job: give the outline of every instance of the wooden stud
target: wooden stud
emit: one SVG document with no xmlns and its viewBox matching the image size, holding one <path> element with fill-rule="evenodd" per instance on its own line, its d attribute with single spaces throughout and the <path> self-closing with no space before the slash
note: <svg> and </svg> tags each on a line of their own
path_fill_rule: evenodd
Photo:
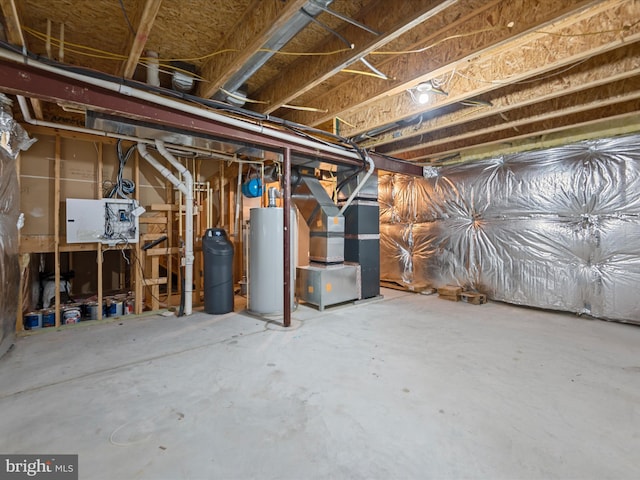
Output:
<svg viewBox="0 0 640 480">
<path fill-rule="evenodd" d="M 60 285 L 60 208 L 60 174 L 61 152 L 61 138 L 56 134 L 55 141 L 54 174 L 54 233 L 54 255 L 55 295 L 55 300 L 54 304 L 55 312 L 55 323 L 56 327 L 60 326 L 61 322 Z"/>
<path fill-rule="evenodd" d="M 491 107 L 487 108 L 483 107 L 459 109 L 423 120 L 420 124 L 396 130 L 392 133 L 385 133 L 361 144 L 366 148 L 375 147 L 377 152 L 393 155 L 422 148 L 421 142 L 416 142 L 416 137 L 429 134 L 443 128 L 460 125 L 497 114 L 505 113 L 521 107 L 559 98 L 572 92 L 579 92 L 598 87 L 606 83 L 619 81 L 637 75 L 640 68 L 640 46 L 635 43 L 608 53 L 604 56 L 596 56 L 560 75 L 546 78 L 524 84 L 517 84 L 501 88 L 499 96 L 490 95 Z"/>
<path fill-rule="evenodd" d="M 147 0 L 144 7 L 137 29 L 135 37 L 129 50 L 129 55 L 123 70 L 123 76 L 126 78 L 132 78 L 148 38 L 163 0 Z"/>
<path fill-rule="evenodd" d="M 97 319 L 102 321 L 103 315 L 103 310 L 101 307 L 103 303 L 103 267 L 102 244 L 97 242 L 96 247 L 97 279 L 97 302 L 99 307 L 97 310 Z M 95 195 L 97 200 L 98 199 L 102 198 L 103 170 L 103 144 L 98 141 L 97 164 L 97 173 L 96 178 L 97 182 Z"/>
<path fill-rule="evenodd" d="M 9 42 L 22 47 L 26 47 L 27 46 L 21 26 L 20 17 L 14 0 L 0 0 L 0 8 L 4 16 L 5 22 L 5 33 Z M 30 99 L 30 102 L 34 110 L 34 116 L 41 121 L 43 118 L 42 104 L 40 100 L 36 99 Z"/>
<path fill-rule="evenodd" d="M 0 5 L 4 18 L 5 30 L 8 42 L 20 46 L 24 46 L 26 45 L 15 1 L 13 0 L 0 0 Z"/>
<path fill-rule="evenodd" d="M 612 83 L 595 90 L 579 91 L 572 94 L 520 108 L 509 112 L 508 117 L 503 114 L 498 114 L 431 133 L 428 140 L 421 144 L 420 148 L 412 149 L 408 152 L 403 153 L 404 158 L 411 158 L 411 155 L 420 156 L 432 149 L 437 149 L 442 146 L 448 147 L 465 139 L 476 138 L 496 132 L 512 133 L 514 137 L 519 137 L 525 132 L 531 132 L 529 124 L 556 120 L 563 117 L 606 107 L 617 104 L 637 102 L 640 98 L 640 75 Z M 500 135 L 501 142 L 509 139 Z M 640 73 L 639 69 L 636 74 Z"/>
<path fill-rule="evenodd" d="M 455 153 L 478 150 L 483 147 L 511 145 L 521 150 L 525 149 L 518 141 L 527 141 L 533 136 L 539 137 L 568 130 L 589 126 L 601 126 L 606 128 L 608 124 L 620 119 L 632 119 L 637 117 L 637 99 L 633 101 L 610 105 L 604 107 L 562 116 L 558 118 L 543 120 L 520 127 L 518 132 L 510 128 L 474 137 L 472 142 L 462 140 L 423 150 L 412 152 L 411 160 L 435 159 L 448 156 Z"/>
<path fill-rule="evenodd" d="M 375 125 L 392 123 L 406 117 L 443 107 L 467 98 L 478 96 L 504 86 L 504 82 L 515 83 L 620 47 L 624 43 L 632 43 L 640 40 L 640 24 L 628 25 L 628 18 L 640 18 L 640 3 L 609 0 L 600 3 L 583 15 L 575 15 L 546 29 L 550 34 L 533 33 L 527 36 L 516 46 L 515 42 L 510 43 L 509 48 L 499 47 L 489 50 L 478 56 L 466 66 L 457 65 L 456 72 L 445 86 L 449 96 L 435 96 L 429 105 L 417 105 L 406 92 L 372 102 L 355 113 L 340 117 L 355 127 L 343 126 L 343 135 L 350 136 L 365 132 Z M 584 35 L 593 30 L 595 24 L 604 33 L 597 35 Z M 455 62 L 446 68 L 456 68 Z M 580 42 L 575 41 L 576 36 L 582 38 Z"/>
</svg>

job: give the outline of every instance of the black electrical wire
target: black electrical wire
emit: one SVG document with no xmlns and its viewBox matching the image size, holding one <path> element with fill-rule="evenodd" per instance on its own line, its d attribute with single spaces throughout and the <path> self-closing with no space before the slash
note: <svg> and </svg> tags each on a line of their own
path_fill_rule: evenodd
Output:
<svg viewBox="0 0 640 480">
<path fill-rule="evenodd" d="M 136 33 L 134 29 L 127 13 L 124 5 L 123 0 L 119 0 L 120 6 L 124 17 L 131 33 L 135 38 L 136 34 Z"/>
<path fill-rule="evenodd" d="M 120 138 L 116 145 L 117 155 L 119 164 L 116 181 L 107 195 L 110 199 L 116 197 L 127 199 L 131 197 L 129 196 L 135 192 L 135 184 L 132 180 L 123 178 L 124 169 L 136 146 L 135 144 L 131 146 L 123 153 L 122 150 L 122 141 Z"/>
</svg>

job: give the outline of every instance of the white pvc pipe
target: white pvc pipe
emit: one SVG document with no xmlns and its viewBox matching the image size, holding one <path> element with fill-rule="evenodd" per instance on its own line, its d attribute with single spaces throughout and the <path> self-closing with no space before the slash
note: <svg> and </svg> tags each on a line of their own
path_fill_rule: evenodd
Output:
<svg viewBox="0 0 640 480">
<path fill-rule="evenodd" d="M 137 143 L 137 149 L 141 156 L 157 170 L 159 171 L 161 175 L 167 179 L 183 193 L 187 196 L 187 191 L 186 187 L 170 170 L 165 167 L 154 158 L 146 149 L 146 145 L 142 143 Z"/>
<path fill-rule="evenodd" d="M 185 249 L 184 253 L 185 263 L 185 285 L 184 289 L 185 299 L 184 313 L 189 316 L 192 312 L 193 282 L 194 248 L 193 235 L 194 231 L 193 224 L 194 185 L 192 173 L 174 157 L 165 147 L 162 141 L 156 140 L 156 147 L 159 153 L 184 176 L 185 182 L 181 185 L 186 189 L 185 198 Z"/>
<path fill-rule="evenodd" d="M 159 66 L 158 53 L 154 51 L 147 51 L 146 55 L 148 59 L 148 62 L 146 66 L 147 70 L 147 82 L 148 84 L 156 87 L 160 86 L 159 71 Z"/>
<path fill-rule="evenodd" d="M 356 187 L 345 203 L 340 210 L 340 215 L 344 214 L 344 212 L 349 206 L 372 174 L 375 169 L 375 165 L 373 161 L 368 154 L 366 155 L 366 159 L 369 165 L 369 169 L 360 183 Z"/>
<path fill-rule="evenodd" d="M 171 108 L 203 118 L 209 119 L 242 130 L 249 131 L 302 146 L 352 159 L 362 159 L 357 152 L 347 150 L 337 146 L 332 146 L 262 125 L 251 123 L 247 120 L 241 120 L 217 113 L 207 109 L 195 106 L 133 88 L 125 85 L 79 74 L 39 62 L 19 54 L 2 49 L 0 49 L 0 58 L 32 66 L 41 70 L 51 72 L 64 77 L 74 79 L 128 96 Z"/>
</svg>

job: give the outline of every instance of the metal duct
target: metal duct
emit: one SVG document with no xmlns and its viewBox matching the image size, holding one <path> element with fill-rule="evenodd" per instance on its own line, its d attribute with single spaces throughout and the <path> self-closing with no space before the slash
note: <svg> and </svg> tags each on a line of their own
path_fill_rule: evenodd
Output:
<svg viewBox="0 0 640 480">
<path fill-rule="evenodd" d="M 305 219 L 310 229 L 310 239 L 309 252 L 311 261 L 323 263 L 340 263 L 344 261 L 344 218 L 337 207 L 322 186 L 317 178 L 308 176 L 301 176 L 301 183 L 297 188 L 292 199 Z"/>
<path fill-rule="evenodd" d="M 334 1 L 332 0 L 314 0 L 307 3 L 277 32 L 262 46 L 262 51 L 257 52 L 223 85 L 222 90 L 229 92 L 239 97 L 238 92 L 246 81 L 270 59 L 275 53 L 283 47 L 296 35 L 310 23 L 314 17 L 318 15 Z M 238 104 L 238 99 L 233 95 L 229 100 L 229 95 L 221 91 L 216 98 Z"/>
</svg>

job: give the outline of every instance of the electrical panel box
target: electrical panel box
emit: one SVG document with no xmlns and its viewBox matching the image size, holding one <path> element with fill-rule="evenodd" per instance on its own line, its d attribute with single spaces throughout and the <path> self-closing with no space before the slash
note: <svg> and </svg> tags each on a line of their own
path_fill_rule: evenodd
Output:
<svg viewBox="0 0 640 480">
<path fill-rule="evenodd" d="M 86 199 L 74 199 L 68 198 L 66 202 L 66 221 L 67 243 L 100 243 L 114 245 L 118 244 L 137 243 L 139 238 L 139 221 L 138 216 L 145 210 L 134 200 L 126 199 L 106 198 L 94 200 Z"/>
</svg>

